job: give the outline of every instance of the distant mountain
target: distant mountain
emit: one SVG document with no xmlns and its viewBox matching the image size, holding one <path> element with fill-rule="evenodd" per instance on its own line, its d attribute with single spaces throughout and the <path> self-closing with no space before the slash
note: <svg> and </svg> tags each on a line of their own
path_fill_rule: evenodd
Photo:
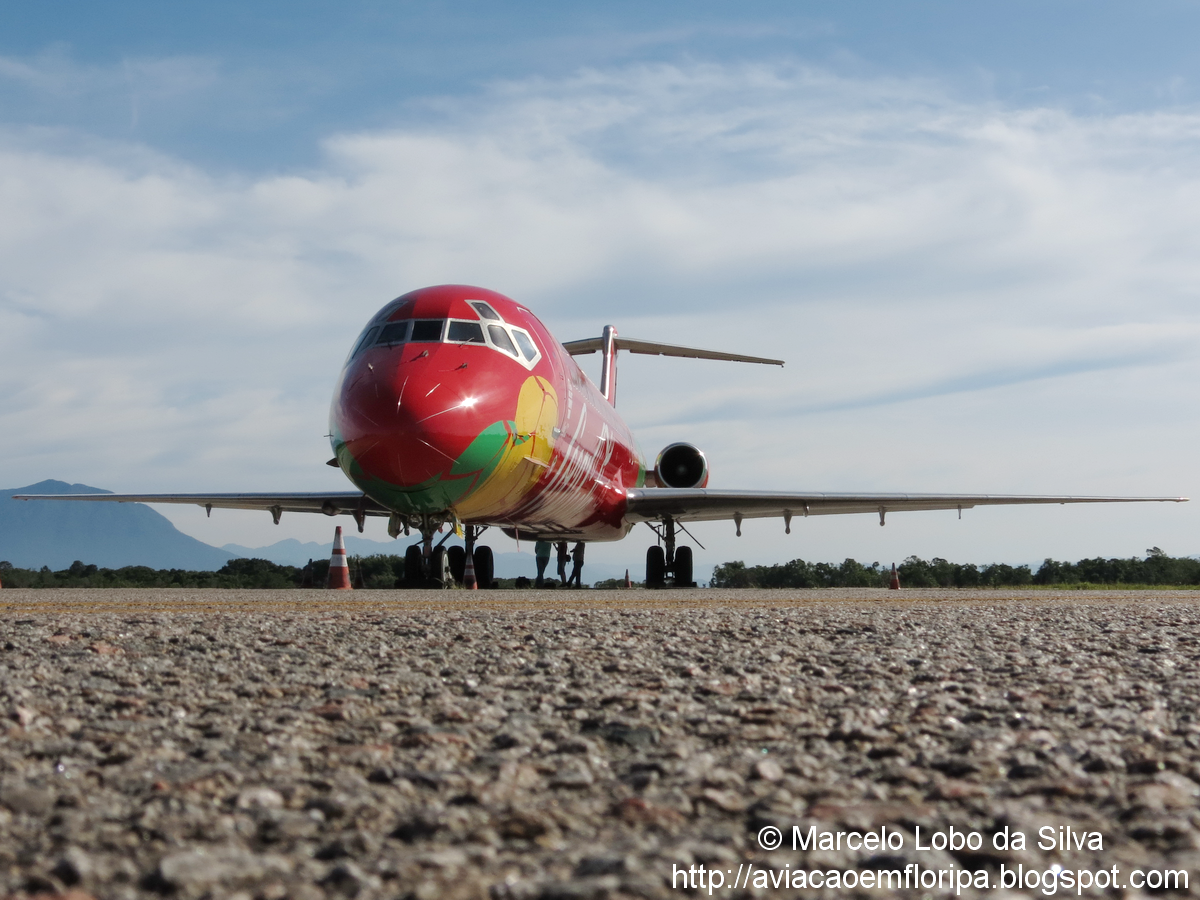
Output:
<svg viewBox="0 0 1200 900">
<path fill-rule="evenodd" d="M 0 491 L 0 560 L 7 560 L 17 567 L 38 569 L 45 565 L 57 570 L 69 567 L 74 560 L 109 568 L 142 565 L 163 569 L 216 570 L 237 555 L 214 547 L 182 533 L 166 518 L 144 504 L 93 502 L 15 501 L 11 495 L 28 493 L 39 494 L 109 492 L 85 485 L 49 480 L 32 485 Z"/>
<path fill-rule="evenodd" d="M 179 532 L 169 520 L 144 504 L 91 502 L 12 501 L 13 494 L 110 493 L 91 486 L 49 480 L 25 487 L 0 490 L 0 558 L 22 568 L 66 569 L 74 560 L 109 568 L 140 564 L 159 569 L 218 570 L 231 558 L 263 558 L 282 565 L 304 566 L 310 559 L 329 559 L 333 542 L 323 544 L 287 539 L 264 547 L 252 548 L 230 543 L 219 549 Z M 380 554 L 401 556 L 417 536 L 395 541 L 375 541 L 346 533 L 345 542 L 350 556 Z M 499 552 L 495 553 L 496 576 L 506 578 L 536 575 L 536 567 L 531 544 L 525 552 Z M 588 583 L 623 575 L 623 571 L 599 562 L 587 564 L 584 571 Z M 461 541 L 453 537 L 448 543 L 461 545 Z M 553 560 L 548 574 L 554 575 Z"/>
</svg>

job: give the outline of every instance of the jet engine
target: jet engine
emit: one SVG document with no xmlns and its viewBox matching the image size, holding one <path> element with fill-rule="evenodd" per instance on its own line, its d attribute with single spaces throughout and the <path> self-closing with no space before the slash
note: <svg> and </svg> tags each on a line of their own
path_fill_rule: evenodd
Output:
<svg viewBox="0 0 1200 900">
<path fill-rule="evenodd" d="M 702 488 L 706 486 L 709 474 L 706 457 L 700 449 L 689 443 L 679 442 L 668 446 L 661 451 L 657 458 L 653 474 L 655 482 L 659 487 L 682 488 Z"/>
</svg>

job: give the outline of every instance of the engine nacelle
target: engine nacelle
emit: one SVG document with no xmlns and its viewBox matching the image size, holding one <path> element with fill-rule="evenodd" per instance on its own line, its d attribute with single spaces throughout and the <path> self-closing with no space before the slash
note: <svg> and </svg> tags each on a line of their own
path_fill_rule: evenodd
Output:
<svg viewBox="0 0 1200 900">
<path fill-rule="evenodd" d="M 679 442 L 668 446 L 661 451 L 657 458 L 653 474 L 655 482 L 659 487 L 684 488 L 702 488 L 706 486 L 709 475 L 706 457 L 700 449 L 689 443 Z"/>
</svg>

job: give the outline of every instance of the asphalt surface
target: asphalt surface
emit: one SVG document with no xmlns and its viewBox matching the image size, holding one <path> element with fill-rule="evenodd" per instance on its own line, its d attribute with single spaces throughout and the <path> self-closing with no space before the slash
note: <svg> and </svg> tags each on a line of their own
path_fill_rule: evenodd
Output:
<svg viewBox="0 0 1200 900">
<path fill-rule="evenodd" d="M 1085 877 L 1084 895 L 1140 896 L 1136 884 L 1186 876 L 1190 894 L 1200 873 L 1200 592 L 835 591 L 501 592 L 2 591 L 0 603 L 0 896 L 315 898 L 549 898 L 705 896 L 939 896 L 1072 895 Z"/>
</svg>

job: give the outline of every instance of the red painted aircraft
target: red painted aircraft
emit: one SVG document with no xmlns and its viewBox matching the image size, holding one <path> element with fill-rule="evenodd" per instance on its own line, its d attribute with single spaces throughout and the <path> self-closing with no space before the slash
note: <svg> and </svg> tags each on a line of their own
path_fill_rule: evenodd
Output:
<svg viewBox="0 0 1200 900">
<path fill-rule="evenodd" d="M 790 493 L 710 490 L 707 458 L 689 443 L 670 444 L 648 471 L 629 429 L 614 409 L 618 351 L 778 365 L 783 361 L 627 339 L 606 326 L 601 337 L 560 344 L 528 309 L 503 295 L 477 287 L 446 285 L 414 290 L 385 305 L 367 324 L 346 361 L 335 389 L 330 419 L 334 460 L 358 490 L 332 493 L 26 495 L 16 498 L 198 504 L 207 507 L 270 510 L 277 524 L 283 511 L 353 515 L 362 531 L 365 516 L 387 516 L 392 537 L 415 530 L 423 537 L 406 554 L 406 580 L 412 584 L 462 580 L 466 552 L 471 554 L 481 585 L 492 582 L 492 554 L 474 541 L 481 530 L 492 526 L 521 539 L 604 541 L 622 539 L 636 523 L 646 522 L 660 537 L 647 554 L 646 582 L 692 584 L 692 548 L 676 544 L 677 527 L 690 520 L 733 519 L 739 533 L 743 517 L 782 517 L 788 532 L 793 516 L 877 512 L 881 525 L 891 511 L 969 508 L 982 505 L 1181 500 L 1186 498 L 909 494 Z M 599 388 L 586 377 L 572 357 L 599 351 L 603 360 Z M 447 526 L 465 531 L 467 548 L 434 547 L 435 536 Z"/>
</svg>

